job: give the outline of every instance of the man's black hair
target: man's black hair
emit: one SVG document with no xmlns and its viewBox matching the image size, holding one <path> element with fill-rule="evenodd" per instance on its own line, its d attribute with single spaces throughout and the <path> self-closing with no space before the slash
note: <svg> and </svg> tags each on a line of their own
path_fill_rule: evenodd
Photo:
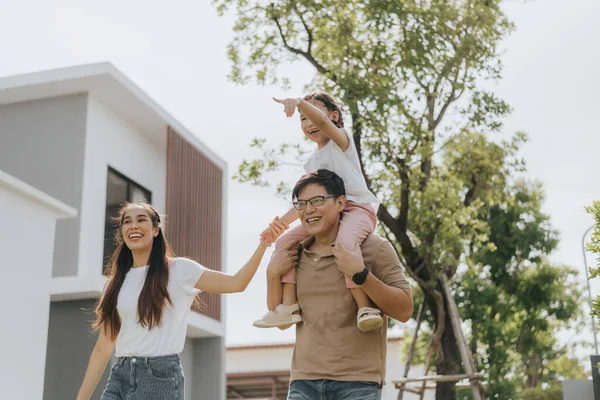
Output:
<svg viewBox="0 0 600 400">
<path fill-rule="evenodd" d="M 324 187 L 329 195 L 333 196 L 336 198 L 346 194 L 344 182 L 336 173 L 326 169 L 319 169 L 319 170 L 306 174 L 298 181 L 293 189 L 292 196 L 292 200 L 296 200 L 300 191 L 310 184 L 318 184 Z"/>
</svg>

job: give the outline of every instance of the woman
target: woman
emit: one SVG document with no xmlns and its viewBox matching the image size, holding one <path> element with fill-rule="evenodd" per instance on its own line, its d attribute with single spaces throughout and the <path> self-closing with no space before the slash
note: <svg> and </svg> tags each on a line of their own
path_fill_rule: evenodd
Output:
<svg viewBox="0 0 600 400">
<path fill-rule="evenodd" d="M 267 248 L 271 243 L 263 239 L 251 258 L 234 276 L 207 269 L 190 259 L 175 257 L 163 235 L 159 214 L 148 202 L 128 203 L 121 208 L 118 216 L 119 226 L 115 233 L 118 245 L 109 262 L 108 281 L 96 308 L 97 319 L 93 327 L 100 330 L 99 338 L 93 350 L 77 400 L 89 400 L 115 347 L 118 360 L 112 367 L 110 377 L 101 400 L 151 400 L 184 399 L 184 379 L 179 354 L 183 349 L 190 307 L 199 291 L 218 293 L 234 293 L 244 291 L 254 275 Z M 270 229 L 276 239 L 288 226 L 275 218 Z"/>
</svg>

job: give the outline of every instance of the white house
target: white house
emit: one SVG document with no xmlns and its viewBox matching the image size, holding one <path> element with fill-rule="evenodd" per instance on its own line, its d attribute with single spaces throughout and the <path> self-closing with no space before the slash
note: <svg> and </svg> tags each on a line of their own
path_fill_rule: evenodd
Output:
<svg viewBox="0 0 600 400">
<path fill-rule="evenodd" d="M 40 399 L 51 400 L 74 399 L 81 382 L 96 335 L 91 333 L 90 322 L 94 319 L 93 308 L 105 282 L 104 263 L 113 248 L 111 219 L 122 202 L 148 199 L 166 216 L 166 235 L 177 255 L 191 257 L 209 268 L 221 270 L 225 264 L 226 163 L 108 62 L 9 77 L 0 79 L 0 172 L 0 251 L 4 254 L 2 267 L 10 289 L 1 294 L 3 317 L 0 349 L 5 358 L 0 375 L 0 399 Z M 186 380 L 186 399 L 225 399 L 225 309 L 220 296 L 201 294 L 205 307 L 192 311 L 183 358 Z M 3 390 L 23 380 L 31 386 L 25 397 L 5 396 Z M 98 399 L 108 376 L 108 368 L 93 398 Z M 11 373 L 3 373 L 13 361 Z M 14 360 L 15 351 L 22 355 Z"/>
</svg>

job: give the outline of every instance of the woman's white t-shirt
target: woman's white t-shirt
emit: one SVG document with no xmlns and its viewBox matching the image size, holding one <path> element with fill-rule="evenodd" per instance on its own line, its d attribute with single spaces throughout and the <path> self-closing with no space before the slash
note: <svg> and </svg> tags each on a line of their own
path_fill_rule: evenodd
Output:
<svg viewBox="0 0 600 400">
<path fill-rule="evenodd" d="M 368 188 L 360 167 L 360 163 L 358 153 L 353 139 L 345 129 L 342 129 L 349 138 L 349 148 L 344 152 L 332 139 L 322 148 L 316 150 L 309 158 L 304 165 L 304 170 L 308 173 L 320 169 L 327 169 L 334 172 L 341 177 L 344 182 L 346 192 L 346 196 L 348 200 L 363 204 L 374 203 L 379 203 L 378 199 Z"/>
<path fill-rule="evenodd" d="M 126 277 L 118 297 L 117 309 L 121 319 L 121 328 L 116 341 L 116 357 L 134 356 L 141 357 L 150 357 L 180 353 L 184 346 L 189 315 L 191 306 L 195 297 L 200 291 L 194 287 L 206 268 L 190 259 L 182 258 L 175 258 L 170 261 L 168 291 L 173 305 L 166 303 L 162 316 L 162 325 L 149 330 L 138 323 L 137 309 L 139 296 L 144 284 L 148 267 L 131 268 Z"/>
</svg>

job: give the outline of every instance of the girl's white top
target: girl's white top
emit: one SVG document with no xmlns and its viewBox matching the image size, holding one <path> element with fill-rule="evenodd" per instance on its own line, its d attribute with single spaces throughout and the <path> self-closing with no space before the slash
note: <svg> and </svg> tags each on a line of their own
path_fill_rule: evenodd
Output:
<svg viewBox="0 0 600 400">
<path fill-rule="evenodd" d="M 345 186 L 347 199 L 361 204 L 374 203 L 378 204 L 379 200 L 367 187 L 366 182 L 361 172 L 360 163 L 358 153 L 353 139 L 345 129 L 342 129 L 349 139 L 349 148 L 344 152 L 332 139 L 323 147 L 317 150 L 312 154 L 304 165 L 304 169 L 307 173 L 320 169 L 327 169 L 336 173 L 343 179 Z"/>
<path fill-rule="evenodd" d="M 162 317 L 162 325 L 149 330 L 138 323 L 137 309 L 139 296 L 145 282 L 148 266 L 133 268 L 128 272 L 118 297 L 117 309 L 121 319 L 122 325 L 116 341 L 116 357 L 123 357 L 133 356 L 142 357 L 150 357 L 180 353 L 183 349 L 186 336 L 186 332 L 191 305 L 195 297 L 200 291 L 194 287 L 206 268 L 190 259 L 182 258 L 173 258 L 169 272 L 168 292 L 173 305 L 166 302 Z"/>
</svg>

